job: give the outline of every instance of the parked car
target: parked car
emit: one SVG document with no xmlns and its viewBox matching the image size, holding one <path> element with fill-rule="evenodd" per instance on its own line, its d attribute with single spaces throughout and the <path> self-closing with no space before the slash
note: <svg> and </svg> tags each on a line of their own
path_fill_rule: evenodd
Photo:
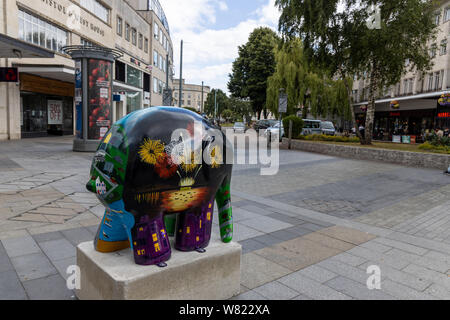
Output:
<svg viewBox="0 0 450 320">
<path fill-rule="evenodd" d="M 302 135 L 307 135 L 322 134 L 321 123 L 321 121 L 319 120 L 304 119 L 304 127 L 302 131 Z"/>
<path fill-rule="evenodd" d="M 336 134 L 336 130 L 333 123 L 328 121 L 323 121 L 320 126 L 322 131 L 322 134 L 331 136 L 335 136 Z"/>
<path fill-rule="evenodd" d="M 281 137 L 280 134 L 280 124 L 278 121 L 275 125 L 266 129 L 265 134 L 266 138 L 269 134 L 273 137 L 278 135 L 281 142 L 282 138 L 285 134 L 285 132 L 283 124 L 281 124 Z"/>
<path fill-rule="evenodd" d="M 258 132 L 261 130 L 265 130 L 275 125 L 275 124 L 279 122 L 276 120 L 260 120 L 256 122 L 254 126 L 254 129 Z"/>
<path fill-rule="evenodd" d="M 246 129 L 246 127 L 244 123 L 240 122 L 236 122 L 233 127 L 234 133 L 245 133 Z"/>
</svg>

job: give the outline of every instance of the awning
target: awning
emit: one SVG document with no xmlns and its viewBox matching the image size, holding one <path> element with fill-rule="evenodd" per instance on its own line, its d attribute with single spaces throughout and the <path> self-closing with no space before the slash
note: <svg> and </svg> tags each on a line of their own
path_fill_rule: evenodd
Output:
<svg viewBox="0 0 450 320">
<path fill-rule="evenodd" d="M 0 34 L 0 58 L 54 58 L 54 53 L 50 51 L 35 45 L 7 36 L 3 34 Z"/>
<path fill-rule="evenodd" d="M 74 83 L 75 81 L 75 70 L 71 67 L 66 66 L 62 65 L 26 65 L 18 64 L 14 67 L 18 67 L 20 73 L 26 73 L 36 75 L 44 78 L 48 78 L 62 81 Z"/>
</svg>

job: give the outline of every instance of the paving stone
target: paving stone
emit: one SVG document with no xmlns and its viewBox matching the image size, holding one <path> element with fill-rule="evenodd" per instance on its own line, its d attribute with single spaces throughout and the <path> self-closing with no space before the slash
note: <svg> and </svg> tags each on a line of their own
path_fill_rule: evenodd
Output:
<svg viewBox="0 0 450 320">
<path fill-rule="evenodd" d="M 257 237 L 253 238 L 252 240 L 254 240 L 263 244 L 264 244 L 265 247 L 270 246 L 283 242 L 284 241 L 280 239 L 267 234 Z"/>
<path fill-rule="evenodd" d="M 336 226 L 324 229 L 323 229 L 318 232 L 334 238 L 347 242 L 357 245 L 364 243 L 376 238 L 376 236 L 350 228 L 345 227 L 341 226 Z"/>
<path fill-rule="evenodd" d="M 243 209 L 241 208 L 233 208 L 233 221 L 236 222 L 241 222 L 245 220 L 248 220 L 256 218 L 261 217 L 260 215 Z"/>
<path fill-rule="evenodd" d="M 418 277 L 422 279 L 425 279 L 438 284 L 450 290 L 450 278 L 447 274 L 443 274 L 429 269 L 412 264 L 411 264 L 402 270 L 405 272 L 409 273 Z"/>
<path fill-rule="evenodd" d="M 62 233 L 58 231 L 56 231 L 54 232 L 46 233 L 33 235 L 33 237 L 37 243 L 39 243 L 54 240 L 62 239 L 63 237 Z"/>
<path fill-rule="evenodd" d="M 276 263 L 266 259 L 253 253 L 249 253 L 242 256 L 241 269 L 241 283 L 249 289 L 253 289 L 282 277 L 290 273 L 290 270 Z"/>
<path fill-rule="evenodd" d="M 297 271 L 306 267 L 312 265 L 328 258 L 342 252 L 338 250 L 324 246 L 306 239 L 298 238 L 256 251 L 254 253 L 285 267 L 293 271 Z"/>
<path fill-rule="evenodd" d="M 442 273 L 446 273 L 450 269 L 450 265 L 445 262 L 429 258 L 430 257 L 424 257 L 405 252 L 401 250 L 397 249 L 393 249 L 385 253 L 386 256 L 395 257 L 406 260 L 419 266 L 425 267 L 429 269 L 437 271 Z"/>
<path fill-rule="evenodd" d="M 3 272 L 7 271 L 14 270 L 14 268 L 11 263 L 9 258 L 6 252 L 3 248 L 0 242 L 0 273 Z"/>
<path fill-rule="evenodd" d="M 292 227 L 293 225 L 267 217 L 257 217 L 259 218 L 255 218 L 247 220 L 241 222 L 241 224 L 245 225 L 261 232 L 268 233 L 274 232 Z"/>
<path fill-rule="evenodd" d="M 72 290 L 67 289 L 66 281 L 58 274 L 57 275 L 53 275 L 46 278 L 42 278 L 34 280 L 27 281 L 23 283 L 23 285 L 31 301 L 32 300 L 74 300 L 74 294 Z"/>
<path fill-rule="evenodd" d="M 352 300 L 351 297 L 322 284 L 297 273 L 293 273 L 280 279 L 277 281 L 291 288 L 292 289 L 301 293 L 316 300 Z"/>
<path fill-rule="evenodd" d="M 348 242 L 342 241 L 338 239 L 327 236 L 317 232 L 315 232 L 304 236 L 303 238 L 311 241 L 316 242 L 328 247 L 336 249 L 342 251 L 347 251 L 351 249 L 356 246 L 353 244 Z"/>
<path fill-rule="evenodd" d="M 396 248 L 407 252 L 410 253 L 422 256 L 422 255 L 426 254 L 429 250 L 413 245 L 406 243 L 398 241 L 380 237 L 373 240 L 373 241 L 384 245 L 390 247 Z"/>
<path fill-rule="evenodd" d="M 323 229 L 323 227 L 319 225 L 312 223 L 308 223 L 310 222 L 303 224 L 300 226 L 305 229 L 307 229 L 313 232 L 319 231 L 319 230 Z"/>
<path fill-rule="evenodd" d="M 275 213 L 268 216 L 269 217 L 273 219 L 281 221 L 295 226 L 296 225 L 300 225 L 306 223 L 306 221 L 302 220 L 292 217 L 279 213 Z"/>
<path fill-rule="evenodd" d="M 255 288 L 254 291 L 259 294 L 270 300 L 288 300 L 298 296 L 300 293 L 276 281 L 272 281 L 262 286 Z"/>
<path fill-rule="evenodd" d="M 76 249 L 68 240 L 63 238 L 64 239 L 53 240 L 45 242 L 39 243 L 42 249 L 52 262 L 55 261 L 61 260 L 72 257 L 76 255 Z"/>
<path fill-rule="evenodd" d="M 300 236 L 296 233 L 288 231 L 285 229 L 286 230 L 282 230 L 274 232 L 269 234 L 271 236 L 279 239 L 283 241 L 287 241 L 295 239 L 299 237 Z"/>
<path fill-rule="evenodd" d="M 94 238 L 91 233 L 85 228 L 76 228 L 78 229 L 73 229 L 65 230 L 61 231 L 65 238 L 69 240 L 74 246 L 78 246 L 80 243 L 94 240 Z"/>
<path fill-rule="evenodd" d="M 374 240 L 364 243 L 363 242 L 360 246 L 364 248 L 382 253 L 384 253 L 392 249 L 392 247 L 387 246 L 383 244 L 374 241 Z"/>
<path fill-rule="evenodd" d="M 57 271 L 47 258 L 43 253 L 36 253 L 38 254 L 33 254 L 11 258 L 11 261 L 21 281 L 25 281 L 32 280 L 49 276 L 57 273 Z"/>
<path fill-rule="evenodd" d="M 2 243 L 9 257 L 12 258 L 24 255 L 27 255 L 36 253 L 40 253 L 41 251 L 39 247 L 35 241 L 31 236 L 24 236 L 26 237 L 10 238 L 2 240 Z"/>
<path fill-rule="evenodd" d="M 281 231 L 283 231 L 295 234 L 299 237 L 315 232 L 309 229 L 304 228 L 301 226 L 294 226 L 294 227 L 283 230 Z"/>
<path fill-rule="evenodd" d="M 333 257 L 333 260 L 335 260 L 351 266 L 356 267 L 361 265 L 366 262 L 367 262 L 367 259 L 350 254 L 346 252 L 343 252 Z"/>
<path fill-rule="evenodd" d="M 328 281 L 338 276 L 337 274 L 328 270 L 317 265 L 313 265 L 296 272 L 299 274 L 307 277 L 320 283 L 323 283 Z"/>
<path fill-rule="evenodd" d="M 95 236 L 96 236 L 98 231 L 99 227 L 98 225 L 92 225 L 94 226 L 89 226 L 85 228 L 90 232 Z"/>
<path fill-rule="evenodd" d="M 304 301 L 313 300 L 313 299 L 303 294 L 302 294 L 298 296 L 293 298 L 293 299 L 290 300 L 297 300 Z"/>
<path fill-rule="evenodd" d="M 348 251 L 350 254 L 364 258 L 368 260 L 374 261 L 376 264 L 381 265 L 385 264 L 395 268 L 401 270 L 411 263 L 406 260 L 395 257 L 391 257 L 359 246 Z"/>
<path fill-rule="evenodd" d="M 256 230 L 245 225 L 238 223 L 234 223 L 234 241 L 239 242 L 259 236 L 263 235 L 265 233 Z"/>
<path fill-rule="evenodd" d="M 359 283 L 344 277 L 337 277 L 324 284 L 336 290 L 354 298 L 360 300 L 395 300 L 396 298 L 383 292 L 379 290 L 370 290 L 365 286 Z"/>
<path fill-rule="evenodd" d="M 365 285 L 369 276 L 366 271 L 368 269 L 362 270 L 361 268 L 353 267 L 334 259 L 334 257 L 320 262 L 316 266 L 323 268 L 336 274 L 347 278 L 355 281 L 361 284 Z"/>
<path fill-rule="evenodd" d="M 446 300 L 450 300 L 450 290 L 446 287 L 444 287 L 438 284 L 433 284 L 424 291 L 427 294 L 429 294 L 437 298 Z"/>
<path fill-rule="evenodd" d="M 69 275 L 68 273 L 67 275 L 67 270 L 69 266 L 73 266 L 77 265 L 76 258 L 76 256 L 74 256 L 62 260 L 54 261 L 53 260 L 53 264 L 61 276 L 65 279 L 67 279 Z"/>
<path fill-rule="evenodd" d="M 382 291 L 395 297 L 402 300 L 436 300 L 436 298 L 429 294 L 417 291 L 403 285 L 387 279 L 381 281 L 381 289 Z"/>
<path fill-rule="evenodd" d="M 259 215 L 267 216 L 273 213 L 273 212 L 262 208 L 255 205 L 251 205 L 249 206 L 243 206 L 242 209 L 248 211 L 255 213 Z"/>
<path fill-rule="evenodd" d="M 27 296 L 23 287 L 14 270 L 10 270 L 8 271 L 0 272 L 0 300 L 27 300 Z"/>
<path fill-rule="evenodd" d="M 244 254 L 245 254 L 261 249 L 265 247 L 265 244 L 262 243 L 254 240 L 255 239 L 249 239 L 239 242 L 242 246 L 243 255 Z"/>
</svg>

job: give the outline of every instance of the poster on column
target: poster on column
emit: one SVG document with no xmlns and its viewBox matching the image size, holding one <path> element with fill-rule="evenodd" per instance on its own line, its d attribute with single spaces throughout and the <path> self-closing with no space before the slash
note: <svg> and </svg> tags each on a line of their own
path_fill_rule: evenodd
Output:
<svg viewBox="0 0 450 320">
<path fill-rule="evenodd" d="M 90 59 L 89 62 L 89 78 L 88 76 L 89 86 L 88 117 L 89 118 L 88 129 L 88 140 L 101 140 L 109 130 L 111 126 L 111 120 L 112 112 L 111 108 L 112 102 L 112 91 L 111 84 L 112 66 L 111 62 L 102 60 Z"/>
<path fill-rule="evenodd" d="M 63 123 L 63 110 L 62 101 L 60 100 L 48 100 L 47 103 L 48 111 L 47 109 L 48 119 L 48 125 L 62 125 Z"/>
<path fill-rule="evenodd" d="M 83 103 L 82 80 L 82 63 L 79 59 L 75 63 L 75 97 L 76 119 L 76 137 L 79 139 L 83 139 Z"/>
</svg>

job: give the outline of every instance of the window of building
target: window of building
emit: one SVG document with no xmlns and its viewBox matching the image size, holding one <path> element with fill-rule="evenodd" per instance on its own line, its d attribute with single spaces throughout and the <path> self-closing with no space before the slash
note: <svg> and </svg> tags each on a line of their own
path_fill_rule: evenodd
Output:
<svg viewBox="0 0 450 320">
<path fill-rule="evenodd" d="M 156 67 L 158 67 L 158 58 L 159 56 L 156 50 L 154 50 L 153 55 L 153 65 Z"/>
<path fill-rule="evenodd" d="M 160 54 L 159 57 L 159 69 L 163 70 L 163 58 Z"/>
<path fill-rule="evenodd" d="M 445 39 L 441 41 L 440 51 L 440 55 L 446 55 L 447 53 L 447 47 L 448 41 Z"/>
<path fill-rule="evenodd" d="M 142 50 L 143 48 L 143 36 L 140 32 L 138 38 L 138 48 Z"/>
<path fill-rule="evenodd" d="M 121 36 L 123 35 L 123 21 L 121 17 L 117 16 L 116 26 L 116 30 L 118 35 Z"/>
<path fill-rule="evenodd" d="M 444 12 L 444 22 L 446 22 L 450 20 L 450 7 L 447 7 Z"/>
<path fill-rule="evenodd" d="M 19 39 L 45 48 L 53 51 L 62 52 L 62 48 L 68 44 L 68 32 L 42 19 L 28 13 L 22 10 L 19 10 Z"/>
<path fill-rule="evenodd" d="M 154 26 L 154 38 L 158 40 L 159 34 L 159 27 L 157 23 L 155 21 Z"/>
<path fill-rule="evenodd" d="M 430 52 L 430 56 L 431 58 L 435 58 L 437 54 L 437 45 L 435 44 L 434 43 L 431 47 Z"/>
<path fill-rule="evenodd" d="M 97 1 L 95 0 L 80 0 L 80 5 L 95 15 L 102 20 L 107 23 L 109 23 L 109 19 L 110 9 L 109 9 Z"/>
<path fill-rule="evenodd" d="M 129 24 L 127 23 L 126 22 L 125 31 L 125 39 L 128 41 L 130 41 L 130 37 L 131 29 Z"/>
<path fill-rule="evenodd" d="M 154 77 L 153 78 L 153 91 L 154 93 L 158 93 L 158 79 Z"/>
<path fill-rule="evenodd" d="M 188 100 L 187 102 L 188 106 L 191 106 L 191 100 Z"/>
<path fill-rule="evenodd" d="M 441 24 L 440 23 L 440 20 L 441 14 L 442 13 L 439 12 L 435 13 L 434 19 L 434 23 L 437 25 Z"/>
<path fill-rule="evenodd" d="M 433 78 L 434 80 L 433 74 L 430 74 L 428 77 L 428 89 L 426 90 L 430 91 L 433 90 Z"/>
<path fill-rule="evenodd" d="M 137 44 L 137 30 L 134 28 L 133 27 L 131 32 L 132 34 L 132 44 L 136 46 Z"/>
<path fill-rule="evenodd" d="M 143 82 L 143 88 L 145 92 L 150 92 L 151 85 L 150 82 L 150 78 L 151 78 L 149 74 L 145 73 L 142 75 L 144 75 Z"/>
<path fill-rule="evenodd" d="M 163 44 L 163 32 L 161 28 L 160 27 L 159 33 L 160 31 L 159 37 L 160 43 Z"/>
<path fill-rule="evenodd" d="M 407 79 L 404 80 L 403 90 L 403 94 L 407 94 L 408 92 L 408 86 L 409 80 Z"/>
<path fill-rule="evenodd" d="M 160 80 L 159 79 L 158 86 L 158 93 L 161 94 L 163 93 L 163 82 Z"/>
<path fill-rule="evenodd" d="M 413 93 L 414 81 L 415 79 L 413 78 L 409 80 L 409 82 L 408 93 L 411 94 Z"/>
<path fill-rule="evenodd" d="M 126 64 L 117 60 L 115 62 L 115 79 L 119 81 L 124 82 L 126 81 Z"/>
<path fill-rule="evenodd" d="M 126 83 L 133 86 L 140 88 L 142 87 L 142 72 L 130 66 L 127 66 L 127 79 Z"/>
<path fill-rule="evenodd" d="M 144 40 L 144 52 L 147 53 L 148 53 L 149 47 L 149 41 L 146 37 Z"/>
<path fill-rule="evenodd" d="M 92 47 L 96 45 L 90 41 L 83 38 L 81 38 L 80 42 L 82 46 L 85 46 Z"/>
</svg>

